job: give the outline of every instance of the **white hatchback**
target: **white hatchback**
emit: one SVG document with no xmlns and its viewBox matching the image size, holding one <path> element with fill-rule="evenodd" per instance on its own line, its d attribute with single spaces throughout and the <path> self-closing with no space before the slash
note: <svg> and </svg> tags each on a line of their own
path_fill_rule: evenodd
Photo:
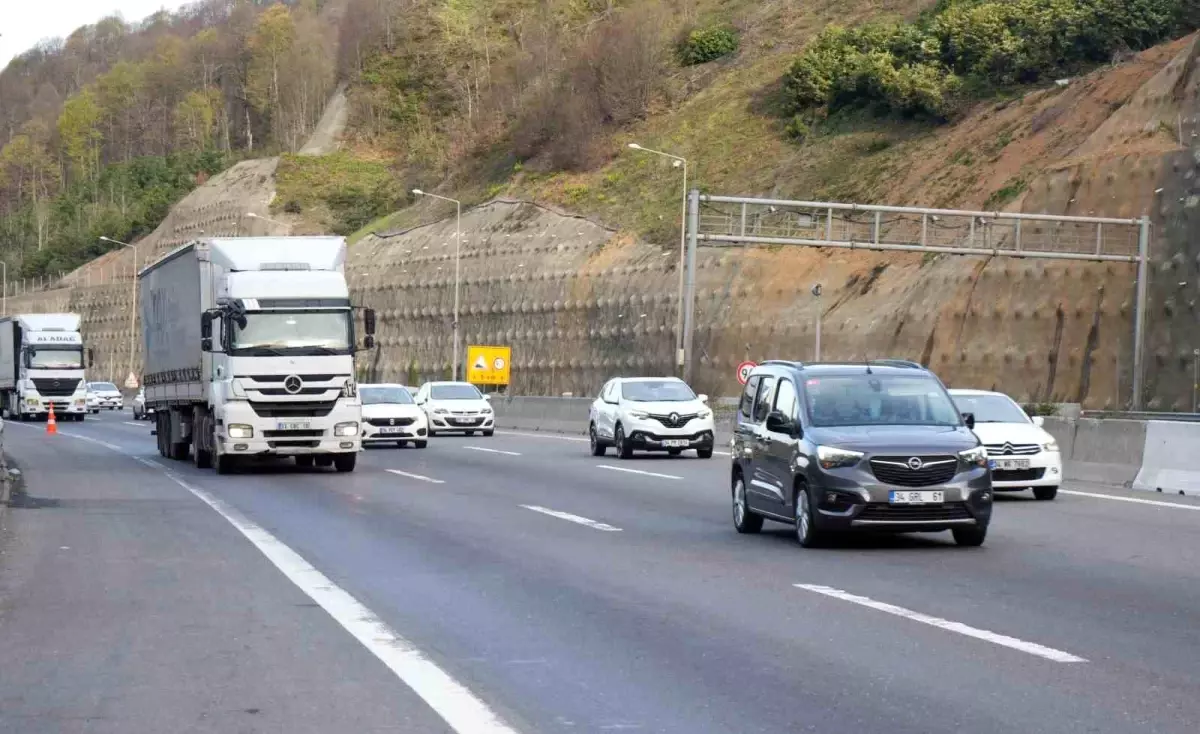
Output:
<svg viewBox="0 0 1200 734">
<path fill-rule="evenodd" d="M 974 415 L 974 432 L 987 449 L 992 472 L 993 488 L 996 492 L 1032 489 L 1037 500 L 1053 500 L 1063 479 L 1063 469 L 1060 451 L 1055 439 L 1042 427 L 1045 420 L 1040 417 L 1030 418 L 1018 404 L 1005 394 L 978 390 L 953 389 L 948 391 L 961 413 Z"/>
<path fill-rule="evenodd" d="M 620 458 L 630 458 L 635 450 L 663 452 L 676 455 L 693 448 L 701 459 L 711 458 L 715 447 L 713 412 L 707 404 L 707 396 L 696 394 L 683 380 L 672 377 L 642 378 L 614 378 L 605 385 L 590 408 L 589 437 L 592 455 L 603 456 L 609 446 L 613 446 Z"/>
<path fill-rule="evenodd" d="M 357 387 L 362 405 L 362 440 L 364 445 L 383 443 L 394 443 L 401 447 L 407 446 L 410 442 L 417 448 L 427 447 L 428 423 L 426 416 L 405 386 L 390 384 L 362 384 Z"/>
<path fill-rule="evenodd" d="M 478 431 L 485 436 L 492 436 L 495 430 L 494 413 L 488 397 L 480 392 L 473 384 L 465 382 L 440 381 L 424 383 L 416 395 L 416 402 L 424 411 L 429 423 L 429 436 L 450 432 L 471 435 Z"/>
</svg>

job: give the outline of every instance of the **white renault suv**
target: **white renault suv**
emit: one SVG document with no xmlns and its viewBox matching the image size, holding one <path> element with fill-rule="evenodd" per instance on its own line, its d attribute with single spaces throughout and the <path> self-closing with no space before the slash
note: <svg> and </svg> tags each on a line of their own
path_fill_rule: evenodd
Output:
<svg viewBox="0 0 1200 734">
<path fill-rule="evenodd" d="M 442 381 L 425 383 L 417 393 L 416 402 L 424 411 L 428 419 L 430 436 L 451 432 L 460 432 L 469 436 L 479 431 L 485 436 L 492 436 L 495 430 L 494 415 L 488 396 L 484 395 L 472 383 Z"/>
<path fill-rule="evenodd" d="M 123 396 L 119 389 L 112 382 L 90 382 L 89 389 L 94 392 L 98 399 L 97 407 L 112 410 L 123 410 Z"/>
<path fill-rule="evenodd" d="M 411 442 L 418 449 L 427 447 L 428 422 L 425 414 L 405 387 L 393 384 L 360 384 L 358 390 L 362 406 L 362 443 L 368 445 L 390 442 L 404 448 Z"/>
<path fill-rule="evenodd" d="M 948 391 L 961 413 L 974 415 L 974 432 L 987 449 L 992 472 L 993 489 L 997 492 L 1032 489 L 1037 500 L 1053 500 L 1063 479 L 1063 469 L 1059 448 L 1054 437 L 1044 430 L 1042 417 L 1030 418 L 1020 406 L 1007 395 L 989 391 L 954 389 Z"/>
<path fill-rule="evenodd" d="M 620 458 L 630 458 L 635 450 L 650 451 L 663 451 L 676 456 L 686 450 L 695 449 L 699 458 L 706 459 L 712 457 L 714 446 L 713 412 L 707 404 L 707 396 L 696 394 L 684 381 L 674 377 L 644 378 L 614 378 L 606 384 L 590 408 L 589 437 L 592 455 L 603 456 L 609 446 L 613 446 Z"/>
</svg>

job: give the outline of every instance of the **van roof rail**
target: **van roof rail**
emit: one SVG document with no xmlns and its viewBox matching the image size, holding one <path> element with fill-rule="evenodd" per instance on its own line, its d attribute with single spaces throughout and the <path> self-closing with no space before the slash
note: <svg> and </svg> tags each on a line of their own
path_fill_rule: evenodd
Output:
<svg viewBox="0 0 1200 734">
<path fill-rule="evenodd" d="M 878 365 L 919 369 L 925 370 L 925 367 L 919 363 L 910 360 L 896 359 L 880 359 L 878 360 L 873 360 L 869 363 Z"/>
<path fill-rule="evenodd" d="M 798 369 L 804 369 L 804 363 L 798 361 L 774 359 L 772 360 L 767 360 L 759 364 L 762 365 L 775 365 L 792 367 Z"/>
</svg>

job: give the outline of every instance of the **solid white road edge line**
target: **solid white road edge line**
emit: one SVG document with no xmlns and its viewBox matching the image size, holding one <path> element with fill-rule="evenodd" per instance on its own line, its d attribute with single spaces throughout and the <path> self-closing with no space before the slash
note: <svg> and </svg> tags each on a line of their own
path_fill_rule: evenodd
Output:
<svg viewBox="0 0 1200 734">
<path fill-rule="evenodd" d="M 580 516 L 569 513 L 553 510 L 544 507 L 532 505 L 520 505 L 520 507 L 536 512 L 560 519 L 586 526 L 598 530 L 608 532 L 620 532 L 621 528 L 616 527 Z"/>
<path fill-rule="evenodd" d="M 535 433 L 514 431 L 498 430 L 495 432 L 500 435 L 506 435 L 545 439 L 587 443 L 590 439 L 561 435 Z"/>
<path fill-rule="evenodd" d="M 905 608 L 849 593 L 842 590 L 824 586 L 807 584 L 793 584 L 798 588 L 856 604 L 956 633 L 978 639 L 1061 663 L 1072 663 L 1087 662 L 1087 660 L 1063 651 L 952 621 L 919 613 Z"/>
<path fill-rule="evenodd" d="M 621 467 L 605 464 L 598 464 L 597 468 L 608 470 L 628 473 L 660 478 L 675 480 L 683 480 L 681 476 L 658 473 Z"/>
<path fill-rule="evenodd" d="M 517 734 L 516 730 L 507 725 L 489 706 L 424 655 L 416 646 L 393 630 L 367 607 L 337 585 L 288 546 L 238 511 L 207 492 L 191 485 L 169 470 L 163 469 L 164 475 L 202 501 L 228 521 L 291 581 L 393 672 L 397 677 L 423 700 L 458 734 Z M 140 463 L 162 467 L 151 460 L 141 460 L 110 444 L 76 434 L 63 435 L 103 445 Z"/>
<path fill-rule="evenodd" d="M 150 428 L 150 423 L 146 422 L 128 421 L 124 421 L 123 424 L 137 427 L 142 428 Z"/>
<path fill-rule="evenodd" d="M 426 476 L 394 469 L 387 469 L 386 471 L 393 474 L 432 483 L 437 484 L 445 484 L 443 480 L 436 479 Z"/>
<path fill-rule="evenodd" d="M 464 449 L 489 453 L 506 455 L 511 456 L 521 456 L 522 454 L 518 452 L 509 451 L 476 446 L 472 446 L 468 445 L 463 447 Z"/>
<path fill-rule="evenodd" d="M 1168 507 L 1196 511 L 1200 511 L 1200 505 L 1190 505 L 1170 502 L 1142 499 L 1097 493 L 1083 492 L 1075 490 L 1065 490 L 1060 488 L 1058 493 L 1063 494 L 1132 503 L 1161 507 Z"/>
</svg>

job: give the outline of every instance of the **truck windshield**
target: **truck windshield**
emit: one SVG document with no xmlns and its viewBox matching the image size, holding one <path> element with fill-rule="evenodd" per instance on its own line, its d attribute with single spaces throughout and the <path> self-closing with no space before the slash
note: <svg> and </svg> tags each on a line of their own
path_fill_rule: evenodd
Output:
<svg viewBox="0 0 1200 734">
<path fill-rule="evenodd" d="M 349 354 L 352 344 L 351 322 L 347 311 L 298 312 L 251 312 L 246 315 L 247 323 L 244 329 L 234 326 L 231 348 L 234 353 L 245 356 L 266 356 L 274 354 Z"/>
<path fill-rule="evenodd" d="M 32 348 L 27 351 L 27 367 L 33 369 L 80 369 L 84 368 L 83 352 L 81 348 L 67 349 L 43 348 Z"/>
</svg>

